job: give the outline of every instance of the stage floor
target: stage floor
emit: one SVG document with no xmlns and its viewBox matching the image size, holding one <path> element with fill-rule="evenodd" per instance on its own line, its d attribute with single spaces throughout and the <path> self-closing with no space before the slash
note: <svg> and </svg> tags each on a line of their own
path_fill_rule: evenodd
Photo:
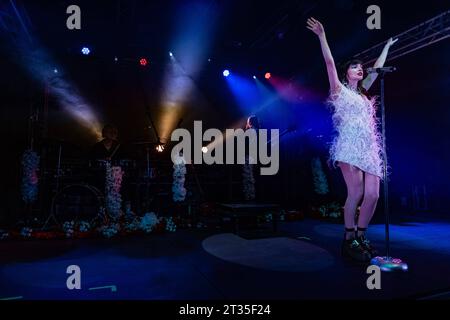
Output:
<svg viewBox="0 0 450 320">
<path fill-rule="evenodd" d="M 340 256 L 342 225 L 312 220 L 292 222 L 281 222 L 277 234 L 272 234 L 270 222 L 263 229 L 242 231 L 240 236 L 218 230 L 179 230 L 173 233 L 114 239 L 31 241 L 0 242 L 0 299 L 149 299 L 153 300 L 246 299 L 378 299 L 426 297 L 450 289 L 450 221 L 416 222 L 397 224 L 391 226 L 392 255 L 406 260 L 409 265 L 409 272 L 392 274 L 382 273 L 381 290 L 368 290 L 366 268 L 343 261 Z M 66 286 L 67 275 L 66 270 L 69 265 L 78 265 L 81 269 L 81 290 L 68 290 Z M 384 248 L 384 225 L 375 225 L 370 229 L 369 236 L 380 250 Z"/>
</svg>

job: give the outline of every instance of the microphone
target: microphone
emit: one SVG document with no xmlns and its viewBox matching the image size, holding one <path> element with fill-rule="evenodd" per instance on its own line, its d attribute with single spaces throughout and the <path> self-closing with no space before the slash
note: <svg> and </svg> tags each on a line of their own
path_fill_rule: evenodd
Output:
<svg viewBox="0 0 450 320">
<path fill-rule="evenodd" d="M 396 67 L 389 66 L 391 67 L 372 68 L 367 68 L 366 71 L 368 74 L 373 73 L 377 73 L 392 72 L 396 71 Z"/>
</svg>

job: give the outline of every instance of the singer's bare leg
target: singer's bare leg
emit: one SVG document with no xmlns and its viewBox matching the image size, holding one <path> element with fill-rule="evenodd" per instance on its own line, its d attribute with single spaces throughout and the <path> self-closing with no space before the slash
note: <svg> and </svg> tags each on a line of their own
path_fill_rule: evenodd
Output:
<svg viewBox="0 0 450 320">
<path fill-rule="evenodd" d="M 358 221 L 358 227 L 367 228 L 374 214 L 379 196 L 380 181 L 379 177 L 365 172 L 364 183 L 364 196 Z M 363 232 L 358 232 L 359 237 Z"/>
<path fill-rule="evenodd" d="M 340 162 L 339 166 L 341 169 L 347 188 L 347 197 L 344 208 L 344 215 L 345 227 L 349 229 L 355 229 L 355 216 L 358 205 L 363 195 L 364 191 L 363 171 L 356 167 L 346 163 Z M 351 239 L 355 234 L 351 232 L 346 232 L 346 239 Z"/>
</svg>

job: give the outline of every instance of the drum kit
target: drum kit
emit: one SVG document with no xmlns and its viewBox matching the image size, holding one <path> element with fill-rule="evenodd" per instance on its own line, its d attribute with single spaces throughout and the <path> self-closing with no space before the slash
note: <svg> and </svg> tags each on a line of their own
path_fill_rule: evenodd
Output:
<svg viewBox="0 0 450 320">
<path fill-rule="evenodd" d="M 155 179 L 160 175 L 159 160 L 152 151 L 156 149 L 157 143 L 145 141 L 139 141 L 130 143 L 131 148 L 126 149 L 134 150 L 128 153 L 129 157 L 121 155 L 109 160 L 99 159 L 90 159 L 80 156 L 79 152 L 69 151 L 72 147 L 63 141 L 52 142 L 51 146 L 45 145 L 47 159 L 44 170 L 46 183 L 44 188 L 46 207 L 49 214 L 44 224 L 43 230 L 53 224 L 61 224 L 66 221 L 85 221 L 91 223 L 109 221 L 105 200 L 105 189 L 106 171 L 108 164 L 112 167 L 120 167 L 125 172 L 121 188 L 127 194 L 123 198 L 128 206 L 132 205 L 138 214 L 144 212 L 149 209 L 150 187 L 155 184 Z M 78 157 L 73 156 L 78 153 Z"/>
</svg>

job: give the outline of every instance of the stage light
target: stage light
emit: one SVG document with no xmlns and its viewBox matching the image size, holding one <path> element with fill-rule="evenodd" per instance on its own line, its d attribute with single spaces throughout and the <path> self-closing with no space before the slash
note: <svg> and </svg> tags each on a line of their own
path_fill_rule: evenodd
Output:
<svg viewBox="0 0 450 320">
<path fill-rule="evenodd" d="M 213 60 L 210 58 L 208 58 L 208 62 L 211 62 Z"/>
<path fill-rule="evenodd" d="M 141 58 L 139 61 L 139 62 L 141 66 L 145 66 L 149 63 L 148 62 L 146 58 Z"/>
<path fill-rule="evenodd" d="M 99 141 L 101 137 L 101 122 L 97 117 L 97 112 L 82 95 L 77 85 L 65 76 L 64 69 L 59 69 L 58 65 L 53 58 L 53 54 L 37 39 L 35 39 L 33 34 L 28 34 L 27 28 L 24 24 L 24 29 L 17 29 L 14 35 L 14 39 L 11 43 L 14 47 L 14 54 L 18 61 L 26 61 L 20 64 L 33 80 L 46 88 L 46 92 L 52 97 L 52 105 L 53 101 L 57 107 L 58 111 L 65 112 L 60 115 L 65 118 L 68 114 L 74 121 L 70 126 L 78 126 L 84 137 L 91 139 L 91 141 Z M 73 52 L 77 55 L 83 55 L 82 50 L 84 45 L 75 47 Z"/>
<path fill-rule="evenodd" d="M 228 77 L 230 74 L 229 70 L 224 70 L 223 72 L 223 76 Z"/>
<path fill-rule="evenodd" d="M 271 77 L 271 73 L 267 72 L 265 75 L 266 80 L 267 79 L 270 79 Z"/>
<path fill-rule="evenodd" d="M 169 56 L 172 57 L 173 57 L 173 53 L 171 52 L 169 52 Z"/>
<path fill-rule="evenodd" d="M 254 74 L 253 79 L 257 80 L 255 79 L 257 79 L 255 75 Z"/>
<path fill-rule="evenodd" d="M 116 62 L 118 62 L 118 57 L 116 55 L 114 58 L 115 63 Z"/>
<path fill-rule="evenodd" d="M 207 153 L 208 151 L 208 149 L 205 145 L 203 148 L 202 146 L 202 151 L 203 153 Z"/>
<path fill-rule="evenodd" d="M 156 147 L 156 151 L 159 152 L 163 152 L 164 150 L 164 145 L 162 144 L 158 144 Z"/>
<path fill-rule="evenodd" d="M 90 49 L 87 47 L 83 47 L 81 51 L 83 55 L 89 55 L 90 53 Z"/>
</svg>

